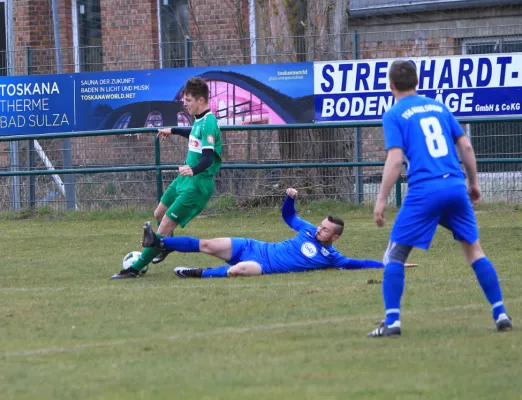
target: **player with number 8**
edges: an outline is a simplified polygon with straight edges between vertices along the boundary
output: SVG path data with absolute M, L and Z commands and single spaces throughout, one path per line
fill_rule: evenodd
M 404 288 L 404 265 L 413 246 L 428 250 L 438 224 L 452 231 L 454 239 L 460 242 L 466 258 L 492 307 L 492 315 L 497 330 L 503 331 L 512 329 L 511 319 L 507 315 L 496 270 L 481 248 L 473 205 L 479 204 L 481 196 L 478 180 L 475 155 L 471 143 L 458 122 L 445 105 L 430 98 L 419 96 L 416 92 L 418 80 L 415 64 L 409 61 L 394 61 L 389 72 L 390 87 L 397 102 L 383 115 L 383 126 L 387 156 L 380 190 L 374 210 L 374 220 L 379 227 L 384 226 L 384 212 L 386 199 L 399 176 L 404 157 L 407 165 L 408 192 L 392 227 L 388 247 L 384 256 L 383 294 L 386 318 L 378 327 L 367 334 L 372 337 L 401 335 L 400 304 Z M 459 161 L 459 154 L 467 174 L 468 188 Z

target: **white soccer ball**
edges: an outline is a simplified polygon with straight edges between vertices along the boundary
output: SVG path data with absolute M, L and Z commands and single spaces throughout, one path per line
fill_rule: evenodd
M 138 251 L 133 251 L 129 253 L 123 258 L 123 269 L 127 269 L 129 268 L 138 260 L 142 253 Z M 141 275 L 145 274 L 148 270 L 148 266 L 145 266 L 144 268 L 140 270 L 140 275 Z

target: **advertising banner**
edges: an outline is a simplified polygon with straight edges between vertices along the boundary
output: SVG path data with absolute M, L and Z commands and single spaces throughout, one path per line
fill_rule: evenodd
M 32 76 L 14 77 L 0 77 L 0 135 L 52 132 L 65 132 L 74 130 L 75 124 L 75 105 L 74 80 L 71 75 L 51 75 L 36 77 Z
M 245 125 L 258 124 L 271 125 L 350 121 L 380 121 L 384 112 L 395 103 L 389 87 L 388 71 L 393 59 L 228 66 L 70 74 L 11 77 L 0 77 L 0 135 L 26 134 L 191 125 L 192 121 L 183 106 L 183 86 L 187 79 L 198 75 L 206 80 L 210 89 L 209 105 L 221 125 Z M 458 117 L 497 117 L 522 114 L 522 53 L 507 54 L 413 58 L 419 77 L 418 94 L 434 98 L 444 104 Z
M 522 54 L 507 54 L 410 58 L 416 65 L 419 79 L 418 93 L 435 99 L 443 103 L 458 117 L 489 117 L 522 114 Z M 377 59 L 373 60 L 326 62 L 314 62 L 315 122 L 362 121 L 381 120 L 384 112 L 395 103 L 389 87 L 388 71 L 394 59 Z
M 277 64 L 128 71 L 0 78 L 0 135 L 119 129 L 184 125 L 191 125 L 191 119 L 184 109 L 182 89 L 187 79 L 198 75 L 206 80 L 211 92 L 209 106 L 218 119 L 220 125 L 281 124 L 312 123 L 314 116 L 313 80 L 313 63 L 308 63 Z

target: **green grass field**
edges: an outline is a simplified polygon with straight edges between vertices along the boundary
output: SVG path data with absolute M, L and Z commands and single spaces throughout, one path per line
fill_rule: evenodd
M 478 213 L 483 246 L 499 272 L 508 309 L 516 328 L 508 333 L 495 332 L 488 304 L 451 235 L 440 228 L 429 252 L 413 251 L 409 261 L 419 262 L 419 268 L 407 270 L 402 322 L 404 331 L 401 338 L 369 339 L 364 336 L 383 315 L 381 284 L 368 284 L 369 279 L 382 279 L 382 271 L 320 271 L 303 274 L 212 280 L 179 280 L 171 271 L 176 265 L 217 266 L 220 261 L 201 254 L 171 254 L 165 263 L 150 268 L 146 277 L 130 281 L 108 281 L 109 277 L 120 269 L 123 255 L 138 248 L 145 214 L 115 213 L 33 217 L 26 219 L 0 218 L 2 230 L 1 249 L 0 399 L 418 399 L 522 399 L 522 295 L 522 212 L 513 207 L 500 211 L 491 210 Z M 200 217 L 182 233 L 201 237 L 244 236 L 270 241 L 279 241 L 293 235 L 276 210 Z M 349 257 L 382 259 L 393 216 L 389 214 L 386 229 L 375 228 L 370 211 L 345 211 L 338 204 L 335 211 L 347 222 L 347 230 L 335 246 Z M 300 211 L 302 216 L 316 224 L 327 214 L 327 203 Z

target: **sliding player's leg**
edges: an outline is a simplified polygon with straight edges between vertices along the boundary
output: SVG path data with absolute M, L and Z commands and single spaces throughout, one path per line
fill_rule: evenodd
M 220 278 L 240 276 L 258 276 L 263 274 L 262 267 L 258 262 L 252 261 L 244 261 L 232 266 L 226 265 L 218 267 L 204 269 L 198 268 L 182 267 L 182 266 L 174 268 L 174 272 L 178 277 L 185 278 Z
M 224 265 L 219 267 L 204 269 L 200 268 L 178 267 L 174 269 L 174 273 L 180 277 L 217 278 L 222 278 L 232 276 L 250 276 L 261 275 L 263 271 L 262 265 L 264 264 L 263 257 L 259 247 L 264 244 L 253 239 L 241 238 L 218 238 L 220 239 L 201 240 L 199 245 L 200 251 L 217 257 L 227 262 L 228 265 Z M 163 241 L 171 242 L 170 238 L 165 238 Z
M 226 261 L 232 257 L 232 238 L 201 239 L 187 236 L 165 237 L 161 237 L 161 235 L 157 235 L 152 231 L 151 223 L 147 221 L 144 225 L 144 229 L 142 242 L 142 246 L 146 248 L 158 248 L 162 250 L 175 251 L 186 253 L 189 252 L 200 252 L 217 257 Z

